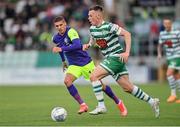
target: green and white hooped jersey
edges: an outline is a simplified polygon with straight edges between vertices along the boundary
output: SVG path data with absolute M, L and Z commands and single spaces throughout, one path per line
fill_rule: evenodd
M 91 26 L 90 28 L 90 32 L 93 39 L 96 43 L 96 45 L 100 48 L 102 53 L 105 57 L 110 56 L 115 56 L 120 53 L 123 52 L 124 52 L 122 47 L 119 42 L 119 36 L 121 31 L 121 27 L 118 26 L 118 25 L 111 23 L 107 22 L 103 22 L 101 26 L 97 27 L 98 26 Z
M 180 31 L 178 30 L 171 30 L 170 32 L 164 31 L 160 32 L 159 40 L 159 44 L 163 44 L 164 48 L 165 48 L 166 56 L 168 60 L 171 59 L 176 58 L 180 58 Z

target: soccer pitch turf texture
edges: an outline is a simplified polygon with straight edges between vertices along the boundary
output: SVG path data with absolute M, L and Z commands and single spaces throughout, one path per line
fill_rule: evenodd
M 155 118 L 152 110 L 150 106 L 146 103 L 135 98 L 129 94 L 124 92 L 118 85 L 110 85 L 116 95 L 123 100 L 128 110 L 128 116 L 124 118 L 121 117 L 118 109 L 114 102 L 108 97 L 104 94 L 105 99 L 105 103 L 108 110 L 106 114 L 96 115 L 95 116 L 91 115 L 87 112 L 80 115 L 76 113 L 78 112 L 79 106 L 69 94 L 65 86 L 64 85 L 50 86 L 52 85 L 44 86 L 40 86 L 36 85 L 30 86 L 0 86 L 0 126 L 180 126 L 180 104 L 173 103 L 169 104 L 165 101 L 169 95 L 170 91 L 167 83 L 153 83 L 146 85 L 140 85 L 139 87 L 147 93 L 153 97 L 158 97 L 160 100 L 160 118 Z M 97 104 L 91 85 L 87 85 L 83 86 L 76 85 L 77 88 L 81 96 L 88 105 L 89 107 L 89 111 L 93 110 Z M 51 120 L 50 114 L 52 109 L 57 106 L 64 107 L 67 111 L 68 115 L 66 120 L 63 122 L 55 122 Z M 180 93 L 176 92 L 179 96 L 180 98 Z

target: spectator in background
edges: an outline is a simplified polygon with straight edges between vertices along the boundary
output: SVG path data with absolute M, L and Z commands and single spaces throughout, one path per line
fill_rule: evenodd
M 154 56 L 158 53 L 157 52 L 156 48 L 158 44 L 159 28 L 158 20 L 153 20 L 150 25 L 149 41 L 149 50 L 151 50 L 151 54 L 149 55 Z
M 5 45 L 6 44 L 5 39 L 5 35 L 3 29 L 0 29 L 0 51 L 4 51 Z
M 77 24 L 81 24 L 78 29 L 79 30 L 81 31 L 80 35 L 82 36 L 83 41 L 87 41 L 87 32 L 85 32 L 87 29 L 88 25 L 88 21 L 84 19 L 88 18 L 87 17 L 88 7 L 94 3 L 96 3 L 96 0 L 94 1 L 84 1 L 80 0 L 76 1 L 66 0 L 45 0 L 47 1 L 39 0 L 38 1 L 34 0 L 28 1 L 24 0 L 20 0 L 16 2 L 1 1 L 0 4 L 0 27 L 4 33 L 0 32 L 1 38 L 0 42 L 4 37 L 4 39 L 6 43 L 1 43 L 0 46 L 0 50 L 3 51 L 6 49 L 6 46 L 11 47 L 11 49 L 19 50 L 27 50 L 25 49 L 32 50 L 48 50 L 51 46 L 51 44 L 45 42 L 49 39 L 44 39 L 44 37 L 40 36 L 42 34 L 41 30 L 44 29 L 44 24 L 48 24 L 50 26 L 51 23 L 53 18 L 58 15 L 63 14 L 67 17 L 68 22 L 75 18 Z M 9 36 L 11 41 L 12 39 L 11 37 L 15 37 L 15 44 L 10 43 L 12 44 L 7 43 L 7 41 Z M 54 31 L 53 27 L 49 27 L 48 32 L 52 33 Z M 17 31 L 25 33 L 24 34 L 23 36 L 19 35 L 16 35 Z M 22 25 L 21 30 L 20 29 L 20 25 L 21 27 Z M 44 33 L 43 36 L 45 35 Z
M 45 50 L 49 48 L 51 46 L 49 46 L 52 40 L 52 35 L 49 29 L 49 28 L 48 24 L 43 24 L 43 29 L 41 34 L 40 32 L 40 38 L 39 36 L 40 44 L 39 50 Z
M 15 36 L 16 37 L 15 50 L 23 50 L 24 48 L 24 44 L 25 32 L 20 28 L 17 32 Z

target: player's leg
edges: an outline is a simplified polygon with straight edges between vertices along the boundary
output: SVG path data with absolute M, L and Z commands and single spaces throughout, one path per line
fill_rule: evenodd
M 102 74 L 95 76 L 94 77 L 98 78 L 96 79 L 95 80 L 103 78 L 105 76 L 109 75 L 113 75 L 117 72 L 116 71 L 120 69 L 122 65 L 119 66 L 119 58 L 117 57 L 109 57 L 105 59 L 100 63 L 99 67 L 98 65 L 99 70 L 96 70 L 98 71 L 94 73 L 96 74 L 100 72 L 100 71 L 103 72 Z M 110 87 L 105 87 L 106 90 L 104 90 L 106 93 L 107 94 L 115 100 L 117 104 L 119 109 L 122 116 L 126 116 L 127 114 L 127 110 L 125 106 L 121 100 L 119 100 L 119 103 L 116 98 L 111 91 Z M 122 72 L 125 73 L 127 72 Z M 93 75 L 91 76 L 93 77 Z M 124 63 L 123 64 L 124 66 Z
M 102 86 L 103 84 L 103 90 L 106 94 L 107 95 L 113 100 L 114 100 L 114 101 L 117 105 L 118 109 L 119 109 L 122 116 L 127 116 L 127 110 L 122 100 L 117 97 L 114 93 L 110 87 L 111 86 L 105 85 L 100 79 Z
M 174 102 L 176 99 L 176 80 L 174 76 L 175 70 L 172 68 L 168 68 L 166 74 L 168 82 L 171 92 L 171 93 L 167 100 L 168 103 Z
M 177 87 L 177 89 L 180 93 L 180 74 L 179 70 L 176 70 L 175 74 L 174 75 L 176 81 Z M 175 102 L 179 104 L 180 104 L 180 99 L 177 99 Z
M 106 70 L 101 70 L 103 69 L 99 66 L 98 66 L 96 67 L 95 68 L 91 74 L 90 78 L 93 88 L 93 90 L 98 101 L 98 106 L 93 111 L 89 112 L 90 114 L 95 115 L 99 114 L 104 113 L 106 112 L 106 108 L 104 102 L 103 92 L 102 89 L 102 85 L 100 81 L 100 79 L 101 79 L 109 74 L 108 73 Z
M 118 106 L 119 107 L 120 107 L 121 114 L 124 116 L 128 115 L 127 114 L 127 112 L 125 115 L 124 109 L 126 108 L 121 100 L 117 98 L 110 87 L 111 86 L 105 85 L 101 82 L 103 81 L 100 81 L 103 88 L 103 90 L 108 96 L 114 100 L 114 101 Z M 90 73 L 88 73 L 93 71 L 95 67 L 93 62 L 92 62 L 87 65 L 83 67 L 84 73 L 83 71 L 83 75 L 87 81 L 88 79 L 89 81 L 90 75 Z M 99 101 L 98 102 L 98 106 L 96 107 L 105 107 L 104 105 L 104 101 L 103 103 L 102 99 Z M 99 98 L 98 96 L 100 95 L 96 92 L 95 93 L 95 95 L 97 99 Z M 93 90 L 96 91 L 96 89 L 98 88 L 94 87 L 93 86 Z
M 176 81 L 177 87 L 177 89 L 180 93 L 180 71 L 178 70 L 177 69 L 174 75 Z
M 114 93 L 109 85 L 105 85 L 100 79 L 101 85 L 102 83 L 104 93 L 108 96 L 113 100 L 114 100 L 115 103 L 118 104 L 120 100 Z
M 95 82 L 91 82 L 92 86 L 93 86 L 93 90 L 96 98 L 98 102 L 98 107 L 102 107 L 102 110 L 103 108 L 105 113 L 106 110 L 104 102 L 104 99 L 102 89 L 102 85 L 101 83 L 99 84 L 100 83 L 96 84 Z M 87 81 L 90 81 L 90 76 L 91 74 L 94 70 L 95 68 L 95 66 L 92 60 L 91 62 L 86 65 L 82 67 L 82 74 Z M 99 82 L 99 81 L 100 80 L 96 81 Z M 95 113 L 98 114 L 100 113 Z
M 169 85 L 171 90 L 171 94 L 167 100 L 167 102 L 174 102 L 176 99 L 176 86 L 178 83 L 176 82 L 179 82 L 179 76 L 177 75 L 176 74 L 177 71 L 180 70 L 180 60 L 179 58 L 175 58 L 167 61 L 168 63 L 168 67 L 167 72 L 166 74 Z
M 87 105 L 82 99 L 78 91 L 73 83 L 81 74 L 80 72 L 80 68 L 79 68 L 75 66 L 69 66 L 67 70 L 64 82 L 69 92 L 74 99 L 80 104 L 80 108 L 78 112 L 80 114 L 84 112 L 87 112 L 88 111 L 88 107 Z
M 69 74 L 67 73 L 64 80 L 64 84 L 65 84 L 69 92 L 74 99 L 80 104 L 84 103 L 79 94 L 77 89 L 76 88 L 73 83 L 76 79 L 76 77 L 71 74 Z
M 153 99 L 147 94 L 140 89 L 136 86 L 133 85 L 129 80 L 128 73 L 125 63 L 122 61 L 117 57 L 108 57 L 107 59 L 103 61 L 100 65 L 105 69 L 109 71 L 113 77 L 123 89 L 125 91 L 130 93 L 136 97 L 142 100 L 146 101 L 152 106 L 153 106 L 154 111 L 155 109 L 156 117 L 160 116 L 159 115 L 159 100 L 157 99 Z
M 153 98 L 143 91 L 137 86 L 136 86 L 129 81 L 129 76 L 127 75 L 121 75 L 123 76 L 119 77 L 117 81 L 119 85 L 123 88 L 123 90 L 131 94 L 137 98 L 144 101 L 149 103 L 152 107 L 155 113 L 155 117 L 159 117 L 159 99 L 155 98 Z

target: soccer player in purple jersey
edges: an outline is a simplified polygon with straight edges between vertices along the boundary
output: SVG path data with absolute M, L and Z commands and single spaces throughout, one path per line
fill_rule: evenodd
M 64 84 L 65 84 L 69 92 L 73 97 L 80 105 L 80 108 L 78 112 L 80 114 L 88 111 L 88 107 L 87 105 L 80 96 L 77 89 L 76 88 L 73 84 L 73 82 L 77 79 L 82 76 L 87 80 L 89 80 L 91 72 L 94 70 L 95 66 L 91 58 L 86 51 L 83 51 L 81 41 L 78 34 L 76 30 L 67 25 L 67 24 L 63 16 L 59 16 L 54 19 L 54 25 L 58 32 L 57 34 L 53 36 L 53 41 L 56 45 L 57 46 L 53 47 L 53 52 L 55 53 L 59 53 L 61 57 L 63 65 L 63 71 L 66 67 L 66 75 L 64 80 Z M 127 110 L 125 106 L 121 100 L 117 98 L 108 85 L 104 85 L 100 84 L 96 85 L 98 83 L 92 82 L 93 90 L 98 101 L 98 105 L 96 109 L 98 109 L 95 115 L 99 114 L 104 113 L 106 112 L 106 108 L 104 104 L 103 90 L 110 98 L 112 98 L 117 105 L 119 109 L 122 116 L 126 116 L 127 114 Z M 68 67 L 66 63 L 65 56 L 68 62 Z

